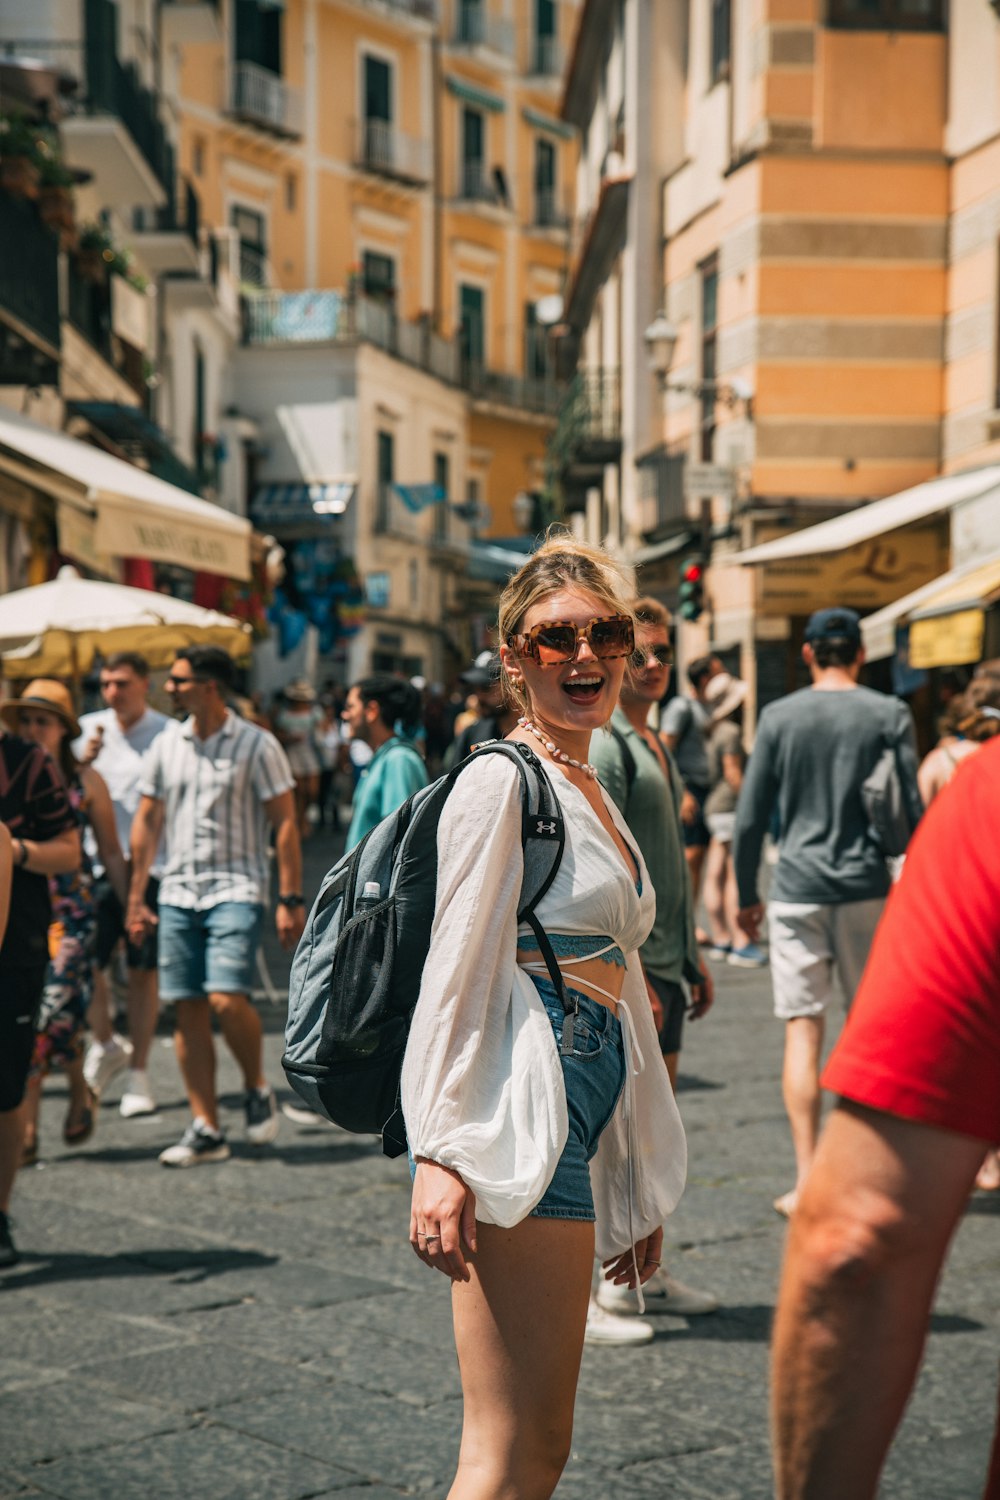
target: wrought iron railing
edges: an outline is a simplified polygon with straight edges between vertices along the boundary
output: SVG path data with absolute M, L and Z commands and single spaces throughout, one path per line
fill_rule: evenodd
M 558 468 L 564 470 L 593 450 L 613 446 L 621 441 L 620 371 L 615 368 L 580 372 L 574 377 L 559 409 L 557 424 L 551 445 L 551 452 Z
M 175 176 L 174 151 L 159 113 L 156 95 L 144 86 L 134 63 L 122 63 L 116 52 L 116 7 L 108 0 L 86 0 L 85 11 L 86 108 L 89 113 L 110 113 L 121 120 L 161 184 L 170 192 Z
M 571 221 L 570 207 L 566 196 L 553 187 L 535 189 L 534 208 L 534 227 L 551 228 L 569 232 Z
M 0 306 L 57 350 L 60 345 L 60 321 L 57 237 L 42 225 L 32 204 L 0 193 L 0 245 L 8 247 L 8 253 L 0 253 Z
M 529 71 L 533 76 L 558 77 L 562 74 L 565 63 L 565 50 L 557 36 L 535 36 L 530 43 L 530 58 Z
M 417 182 L 427 182 L 431 175 L 431 154 L 429 141 L 406 134 L 389 122 L 377 119 L 369 119 L 357 122 L 356 159 L 359 165 L 373 172 Z
M 506 56 L 512 56 L 514 51 L 514 30 L 510 22 L 505 19 L 490 15 L 487 8 L 486 0 L 459 0 L 455 18 L 454 43 L 464 46 L 482 46 Z

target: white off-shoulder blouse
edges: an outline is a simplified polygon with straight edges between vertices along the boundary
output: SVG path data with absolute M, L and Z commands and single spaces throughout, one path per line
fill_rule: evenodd
M 475 762 L 461 774 L 439 818 L 436 910 L 428 954 L 402 1071 L 402 1102 L 411 1152 L 455 1170 L 475 1194 L 477 1219 L 504 1227 L 516 1225 L 537 1206 L 552 1178 L 568 1134 L 564 1079 L 552 1027 L 533 981 L 516 963 L 517 908 L 523 874 L 520 785 L 516 768 L 498 756 Z M 549 773 L 565 819 L 566 843 L 558 875 L 536 910 L 546 933 L 609 936 L 625 953 L 626 971 L 619 1009 L 625 1035 L 629 1079 L 591 1165 L 599 1258 L 610 1259 L 661 1225 L 682 1195 L 686 1172 L 686 1140 L 658 1042 L 637 951 L 652 925 L 656 904 L 641 857 L 619 811 L 605 794 L 605 802 L 620 832 L 638 858 L 641 894 L 620 851 L 582 792 L 557 769 Z

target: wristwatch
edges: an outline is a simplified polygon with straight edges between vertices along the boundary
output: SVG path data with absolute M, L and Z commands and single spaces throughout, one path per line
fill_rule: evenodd
M 277 898 L 277 904 L 289 908 L 295 908 L 304 907 L 305 903 L 304 898 L 301 894 L 295 893 L 290 894 L 280 894 Z

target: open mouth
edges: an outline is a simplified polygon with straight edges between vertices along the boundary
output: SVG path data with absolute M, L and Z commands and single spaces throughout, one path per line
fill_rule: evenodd
M 604 684 L 603 677 L 597 675 L 573 678 L 563 684 L 563 690 L 573 702 L 581 704 L 593 702 L 599 696 Z

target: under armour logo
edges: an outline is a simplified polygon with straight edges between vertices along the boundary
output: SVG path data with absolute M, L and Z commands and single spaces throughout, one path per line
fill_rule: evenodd
M 555 821 L 547 821 L 539 818 L 536 822 L 535 831 L 537 835 L 553 835 L 556 833 L 557 825 Z

